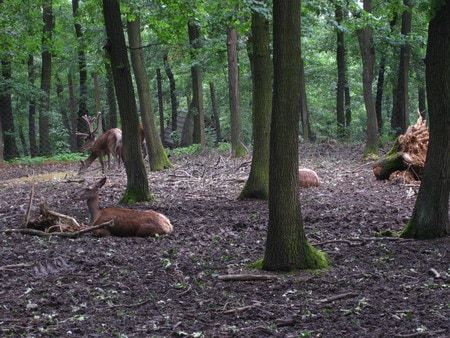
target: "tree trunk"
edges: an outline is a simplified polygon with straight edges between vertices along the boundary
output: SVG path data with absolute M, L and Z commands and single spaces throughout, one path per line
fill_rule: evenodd
M 169 80 L 170 87 L 171 109 L 171 121 L 172 131 L 176 131 L 177 129 L 177 119 L 178 103 L 176 93 L 176 86 L 174 76 L 170 66 L 168 62 L 168 57 L 167 53 L 165 53 L 163 58 L 164 64 L 164 68 L 167 76 Z
M 70 147 L 71 151 L 78 151 L 77 144 L 76 127 L 77 129 L 77 117 L 78 119 L 76 108 L 76 103 L 74 91 L 73 80 L 73 75 L 71 70 L 69 70 L 68 75 L 67 82 L 68 80 L 68 96 L 69 98 L 68 107 L 70 114 L 70 124 L 71 128 L 70 141 Z
M 52 8 L 52 0 L 44 0 L 42 5 L 43 9 L 43 24 L 44 22 L 42 41 L 42 53 L 41 90 L 44 94 L 40 105 L 39 124 L 39 153 L 42 155 L 50 155 L 52 151 L 49 137 L 50 125 L 50 99 L 51 83 L 52 61 L 51 49 L 52 35 L 54 24 Z
M 300 42 L 300 0 L 273 1 L 273 60 L 274 74 L 273 99 L 270 136 L 269 203 L 269 224 L 263 268 L 267 270 L 286 271 L 297 269 L 312 269 L 327 266 L 326 257 L 308 244 L 304 231 L 299 196 L 298 157 L 298 142 L 300 99 L 300 69 L 301 65 Z
M 252 78 L 252 124 L 253 146 L 252 162 L 249 176 L 245 185 L 240 195 L 240 198 L 250 198 L 267 199 L 269 195 L 269 149 L 270 123 L 272 104 L 272 79 L 273 69 L 270 52 L 270 39 L 269 20 L 262 14 L 256 11 L 252 11 L 251 34 L 249 38 L 248 53 L 250 61 Z
M 11 76 L 12 72 L 11 67 L 11 61 L 9 57 L 5 57 L 5 58 L 1 60 L 1 72 L 3 80 L 7 83 L 5 87 L 0 95 L 0 117 L 2 121 L 3 130 L 4 148 L 3 150 L 4 154 L 4 159 L 8 160 L 19 156 L 19 153 L 16 141 L 14 119 L 12 108 L 11 85 Z
M 118 125 L 117 120 L 117 112 L 116 97 L 114 87 L 113 77 L 111 65 L 109 61 L 105 60 L 106 79 L 107 79 L 106 85 L 107 93 L 107 97 L 109 112 L 108 110 L 109 124 L 109 129 L 113 128 L 117 128 Z
M 426 61 L 426 87 L 428 104 L 429 126 L 429 139 L 427 156 L 424 170 L 424 174 L 411 219 L 404 230 L 401 236 L 406 237 L 422 239 L 440 237 L 450 234 L 449 209 L 450 175 L 450 94 L 448 90 L 450 86 L 450 65 L 448 61 L 448 54 L 450 50 L 450 1 L 446 0 L 437 10 L 429 25 Z
M 78 15 L 79 0 L 72 0 L 72 6 L 74 21 L 75 31 L 78 42 L 78 56 L 79 78 L 79 99 L 78 118 L 77 131 L 85 133 L 88 132 L 86 125 L 81 117 L 88 114 L 87 103 L 88 92 L 87 94 L 87 70 L 85 50 L 85 44 L 84 42 L 81 24 L 79 22 L 79 13 Z M 82 140 L 78 137 L 77 143 L 79 149 L 82 145 Z
M 1 118 L 0 119 L 0 166 L 4 164 L 4 144 L 3 131 L 2 127 Z
M 162 81 L 161 72 L 160 68 L 157 68 L 156 71 L 157 84 L 158 94 L 158 101 L 159 115 L 160 135 L 161 140 L 164 145 L 165 138 L 164 140 L 164 113 L 163 100 Z
M 28 147 L 23 129 L 22 123 L 21 125 L 19 122 L 18 127 L 19 137 L 21 144 L 22 148 L 22 152 L 24 156 L 29 156 Z
M 36 138 L 36 127 L 35 123 L 36 115 L 36 101 L 34 97 L 32 97 L 29 102 L 28 113 L 28 130 L 29 128 L 28 136 L 29 134 L 30 154 L 32 158 L 38 155 L 38 150 Z M 28 67 L 28 77 L 29 83 L 31 88 L 34 88 L 35 84 L 35 68 L 33 55 L 29 54 L 27 63 Z
M 101 92 L 98 79 L 98 73 L 94 72 L 93 74 L 92 72 L 93 82 L 94 102 L 95 112 L 97 113 L 103 113 L 102 112 L 101 101 Z M 101 114 L 100 118 L 98 120 L 97 137 L 98 137 L 103 134 L 106 130 L 105 131 L 104 120 L 104 116 Z
M 372 92 L 373 73 L 375 58 L 375 51 L 371 27 L 366 27 L 357 31 L 362 60 L 363 68 L 363 92 L 367 118 L 367 135 L 365 148 L 364 152 L 366 156 L 378 153 L 378 137 L 376 113 Z M 371 13 L 371 0 L 364 0 L 363 6 L 365 11 Z
M 400 48 L 400 59 L 398 74 L 398 80 L 396 88 L 396 94 L 395 105 L 393 108 L 392 123 L 392 127 L 397 136 L 405 132 L 409 123 L 408 98 L 408 77 L 410 54 L 410 46 L 406 41 Z M 404 5 L 408 7 L 402 14 L 402 21 L 401 34 L 404 36 L 405 40 L 411 31 L 411 24 L 412 18 L 411 14 L 412 8 L 412 0 L 403 0 Z
M 336 52 L 337 68 L 337 76 L 336 99 L 336 106 L 337 128 L 337 138 L 341 140 L 346 137 L 345 105 L 345 75 L 346 71 L 345 48 L 344 32 L 341 27 L 340 28 L 343 18 L 343 11 L 341 5 L 336 5 L 335 14 L 335 18 L 338 25 L 337 32 L 337 48 Z
M 420 85 L 418 89 L 418 100 L 419 112 L 423 119 L 427 119 L 426 97 L 426 95 L 425 87 L 421 85 Z
M 221 130 L 219 114 L 217 107 L 216 94 L 215 87 L 213 82 L 209 82 L 210 89 L 211 103 L 212 113 L 216 135 L 216 146 L 222 139 Z
M 67 114 L 66 107 L 64 103 L 63 94 L 63 85 L 60 78 L 58 74 L 56 76 L 56 92 L 58 100 L 58 104 L 64 128 L 66 129 L 67 134 L 70 144 L 70 137 L 72 133 L 72 132 L 69 119 Z
M 193 60 L 193 64 L 191 68 L 192 85 L 193 95 L 193 117 L 194 121 L 193 128 L 194 126 L 193 135 L 193 143 L 201 144 L 203 147 L 205 144 L 204 120 L 203 103 L 202 78 L 201 66 L 198 61 L 196 49 L 201 48 L 200 27 L 195 21 L 189 21 L 188 26 L 189 39 L 191 46 L 191 51 Z
M 153 171 L 157 171 L 171 167 L 171 164 L 164 149 L 155 125 L 152 107 L 150 85 L 144 64 L 141 46 L 140 27 L 140 20 L 137 16 L 134 21 L 127 21 L 128 36 L 131 52 L 131 59 L 138 91 L 141 115 L 144 129 L 145 138 L 149 154 L 150 169 Z
M 350 130 L 352 118 L 351 105 L 351 99 L 349 83 L 347 74 L 346 73 L 345 82 L 345 111 L 346 116 L 345 116 L 347 132 L 347 137 L 350 138 L 351 136 L 351 128 Z
M 227 33 L 227 49 L 228 71 L 229 99 L 230 109 L 231 117 L 230 115 L 231 143 L 232 157 L 241 157 L 245 155 L 245 150 L 242 144 L 241 133 L 240 108 L 239 85 L 238 55 L 237 52 L 237 34 L 236 30 L 232 28 L 228 28 Z
M 378 130 L 379 135 L 382 135 L 383 122 L 382 115 L 382 101 L 383 97 L 384 81 L 385 66 L 386 60 L 385 56 L 383 55 L 380 60 L 378 75 L 377 82 L 377 87 L 375 104 L 375 108 L 377 120 L 377 124 Z
M 108 41 L 105 47 L 110 57 L 114 81 L 122 124 L 123 136 L 123 158 L 127 176 L 127 187 L 121 201 L 124 203 L 132 203 L 151 199 L 148 182 L 141 151 L 141 144 L 138 133 L 139 122 L 136 105 L 135 96 L 131 75 L 130 68 L 122 25 L 121 18 L 119 0 L 103 0 L 103 11 Z

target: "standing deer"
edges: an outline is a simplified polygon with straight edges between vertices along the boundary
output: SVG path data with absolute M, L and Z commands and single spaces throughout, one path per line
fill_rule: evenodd
M 111 235 L 124 237 L 128 236 L 145 237 L 158 235 L 169 234 L 173 231 L 173 227 L 168 218 L 165 216 L 152 210 L 141 210 L 121 208 L 109 208 L 99 209 L 99 194 L 98 190 L 106 183 L 106 177 L 104 177 L 93 186 L 83 190 L 80 197 L 87 200 L 88 207 L 90 215 L 90 225 L 93 226 L 107 222 L 114 221 L 111 226 L 94 231 L 94 235 L 103 236 Z

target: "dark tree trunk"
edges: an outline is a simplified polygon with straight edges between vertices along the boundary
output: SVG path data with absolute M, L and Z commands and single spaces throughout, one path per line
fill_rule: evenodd
M 14 122 L 12 107 L 11 86 L 10 84 L 12 71 L 11 68 L 11 60 L 8 59 L 10 58 L 6 58 L 1 61 L 1 72 L 3 80 L 7 83 L 3 91 L 0 95 L 0 117 L 2 121 L 4 145 L 3 154 L 5 161 L 19 156 L 19 153 L 16 141 Z
M 78 120 L 77 131 L 85 133 L 88 132 L 86 125 L 81 117 L 84 115 L 88 115 L 87 102 L 88 93 L 87 92 L 87 70 L 85 50 L 85 44 L 84 42 L 81 24 L 79 22 L 79 13 L 78 15 L 79 0 L 72 0 L 72 6 L 74 21 L 75 31 L 78 42 L 78 56 L 79 78 L 79 97 Z M 82 139 L 78 139 L 78 147 L 81 147 L 82 143 Z
M 375 108 L 377 120 L 377 124 L 378 130 L 379 135 L 382 135 L 383 122 L 382 115 L 382 103 L 383 95 L 384 83 L 385 65 L 386 59 L 384 55 L 383 55 L 380 60 L 378 75 L 377 82 L 377 87 L 375 104 Z
M 102 113 L 101 100 L 101 92 L 98 79 L 98 75 L 95 71 L 92 75 L 93 79 L 94 105 L 96 114 L 97 113 Z M 103 114 L 102 114 L 100 119 L 98 119 L 98 123 L 97 134 L 98 137 L 106 131 L 105 129 L 104 118 Z
M 76 127 L 77 129 L 77 117 L 78 119 L 76 108 L 76 103 L 74 91 L 73 80 L 73 75 L 71 70 L 69 70 L 67 79 L 68 83 L 68 107 L 70 115 L 70 127 L 71 131 L 70 138 L 70 147 L 71 151 L 78 151 L 77 144 Z
M 408 97 L 408 78 L 410 54 L 410 46 L 406 41 L 400 48 L 400 60 L 398 72 L 398 80 L 396 88 L 396 93 L 395 106 L 393 107 L 392 120 L 392 127 L 397 136 L 405 132 L 409 124 Z M 412 7 L 412 0 L 403 0 L 404 5 L 408 7 L 402 14 L 402 22 L 401 33 L 405 38 L 410 34 L 412 17 L 411 13 Z
M 109 128 L 117 128 L 118 125 L 117 120 L 117 110 L 116 97 L 114 87 L 113 77 L 111 65 L 109 61 L 105 61 L 106 78 L 107 80 L 106 84 L 107 96 L 108 105 L 109 111 L 108 110 L 109 124 Z
M 378 143 L 379 137 L 378 137 L 376 113 L 372 92 L 373 75 L 375 59 L 375 51 L 372 32 L 371 28 L 366 27 L 357 31 L 362 59 L 363 69 L 363 88 L 364 100 L 367 117 L 367 136 L 365 150 L 365 156 L 378 153 Z M 365 11 L 371 13 L 371 0 L 364 0 L 363 6 Z
M 123 158 L 127 176 L 127 187 L 121 202 L 128 203 L 132 203 L 151 199 L 148 182 L 141 151 L 141 144 L 137 130 L 139 124 L 134 91 L 131 75 L 130 68 L 122 25 L 119 0 L 103 0 L 103 11 L 108 41 L 105 47 L 108 52 L 111 62 L 116 94 L 122 123 L 123 137 Z
M 216 146 L 222 139 L 221 130 L 219 114 L 217 107 L 216 93 L 214 84 L 215 83 L 211 82 L 209 83 L 210 89 L 211 103 L 213 122 L 214 120 L 214 125 L 216 133 Z
M 52 0 L 44 0 L 42 5 L 43 9 L 43 24 L 44 22 L 42 41 L 42 52 L 41 91 L 43 92 L 43 96 L 40 107 L 39 122 L 39 153 L 42 155 L 50 155 L 52 151 L 51 143 L 49 138 L 50 124 L 50 99 L 51 83 L 52 61 L 52 56 L 50 51 L 52 39 L 52 33 L 54 24 L 52 8 Z
M 239 86 L 238 54 L 237 53 L 237 34 L 236 30 L 232 28 L 228 28 L 227 35 L 227 48 L 228 70 L 229 97 L 230 111 L 231 115 L 230 119 L 231 125 L 231 139 L 232 157 L 241 157 L 245 155 L 245 150 L 242 144 L 241 135 L 240 107 Z
M 345 116 L 347 131 L 347 137 L 350 137 L 350 128 L 352 119 L 351 104 L 351 100 L 350 89 L 347 75 L 346 74 L 345 83 Z
M 60 78 L 58 74 L 56 76 L 56 92 L 58 100 L 58 104 L 64 128 L 66 129 L 67 134 L 70 144 L 70 137 L 72 133 L 69 118 L 67 113 L 66 106 L 64 103 L 63 92 L 63 85 Z
M 3 131 L 2 127 L 1 118 L 0 119 L 0 166 L 4 164 L 4 144 Z
M 302 130 L 303 136 L 305 141 L 314 141 L 315 137 L 311 129 L 310 121 L 309 116 L 309 111 L 307 102 L 306 85 L 305 77 L 304 64 L 303 58 L 301 58 L 300 73 L 300 114 L 302 125 Z
M 273 58 L 274 74 L 273 99 L 270 136 L 269 203 L 269 223 L 263 267 L 266 270 L 287 271 L 297 269 L 312 269 L 326 266 L 326 258 L 308 244 L 304 231 L 299 196 L 298 157 L 298 142 L 300 99 L 300 69 L 301 65 L 300 42 L 300 0 L 295 0 L 289 1 L 273 1 Z
M 336 52 L 337 68 L 337 76 L 336 99 L 336 106 L 337 128 L 337 137 L 342 140 L 346 137 L 345 104 L 345 75 L 346 71 L 345 48 L 344 32 L 340 26 L 342 22 L 343 18 L 343 10 L 340 5 L 336 5 L 335 14 L 335 18 L 338 25 L 337 32 L 337 48 Z
M 18 126 L 19 138 L 21 142 L 22 152 L 24 156 L 29 156 L 28 147 L 23 129 L 22 123 L 21 125 L 20 122 Z
M 32 97 L 29 102 L 28 113 L 28 122 L 29 132 L 28 132 L 30 148 L 30 154 L 32 158 L 38 155 L 38 151 L 36 133 L 36 101 L 34 97 Z M 29 54 L 27 63 L 28 67 L 28 77 L 29 83 L 31 88 L 34 88 L 35 84 L 35 68 L 33 55 Z
M 418 91 L 418 100 L 419 112 L 423 119 L 427 119 L 426 97 L 426 94 L 425 87 L 421 86 L 419 86 Z
M 426 61 L 426 84 L 429 120 L 429 131 L 430 135 L 423 179 L 419 191 L 411 219 L 402 234 L 403 237 L 408 237 L 422 239 L 440 237 L 450 234 L 449 209 L 450 175 L 450 95 L 449 91 L 450 85 L 450 65 L 448 57 L 450 49 L 450 1 L 446 0 L 437 10 L 429 25 Z
M 160 136 L 163 145 L 165 141 L 164 136 L 164 112 L 163 101 L 162 80 L 161 72 L 160 68 L 157 68 L 156 71 L 157 86 L 158 94 L 158 100 L 159 116 Z
M 193 125 L 193 143 L 205 145 L 204 118 L 203 105 L 202 74 L 201 67 L 198 61 L 197 53 L 196 49 L 201 48 L 200 26 L 195 21 L 189 21 L 188 26 L 189 39 L 191 46 L 191 51 L 193 60 L 193 64 L 191 68 L 192 85 L 193 95 L 192 105 L 194 122 Z
M 240 198 L 250 198 L 267 199 L 269 195 L 269 159 L 270 123 L 272 104 L 272 79 L 273 69 L 270 52 L 270 38 L 269 21 L 264 15 L 256 11 L 252 11 L 251 34 L 249 38 L 248 53 L 250 61 L 252 78 L 252 123 L 253 149 L 251 169 L 248 179 L 240 195 Z
M 128 39 L 131 51 L 131 59 L 138 91 L 138 92 L 142 122 L 144 129 L 145 138 L 149 154 L 150 169 L 153 171 L 157 171 L 171 167 L 171 164 L 164 149 L 155 125 L 151 97 L 151 90 L 147 74 L 145 69 L 141 46 L 140 27 L 140 20 L 137 16 L 134 21 L 127 21 L 128 35 Z
M 178 103 L 176 93 L 176 86 L 174 76 L 170 66 L 168 62 L 168 57 L 167 53 L 165 53 L 163 58 L 164 64 L 164 68 L 167 76 L 169 80 L 170 87 L 171 109 L 171 121 L 172 131 L 176 131 L 177 129 L 177 119 Z

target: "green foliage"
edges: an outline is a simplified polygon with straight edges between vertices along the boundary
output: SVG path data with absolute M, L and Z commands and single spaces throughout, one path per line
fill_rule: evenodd
M 171 151 L 172 154 L 176 156 L 190 155 L 199 154 L 203 149 L 201 145 L 199 144 L 193 144 L 187 147 L 177 148 L 176 148 L 172 150 Z
M 62 153 L 57 155 L 49 156 L 27 157 L 20 157 L 6 162 L 12 164 L 27 165 L 33 165 L 49 163 L 60 162 L 77 162 L 85 159 L 86 155 L 82 153 Z
M 217 150 L 222 153 L 230 153 L 231 151 L 231 144 L 227 142 L 219 142 L 217 146 Z

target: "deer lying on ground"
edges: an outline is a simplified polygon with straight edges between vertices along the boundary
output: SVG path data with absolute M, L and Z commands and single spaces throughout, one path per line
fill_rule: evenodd
M 310 169 L 304 168 L 300 168 L 298 171 L 300 183 L 300 187 L 305 188 L 312 187 L 316 187 L 320 185 L 320 181 L 318 176 L 316 172 Z
M 106 183 L 106 176 L 100 180 L 92 187 L 88 187 L 82 192 L 80 197 L 87 200 L 88 207 L 91 221 L 90 226 L 101 224 L 112 220 L 113 224 L 111 226 L 94 231 L 94 235 L 103 236 L 111 235 L 124 237 L 128 236 L 145 237 L 158 235 L 169 234 L 173 231 L 173 227 L 168 218 L 161 214 L 151 210 L 140 210 L 121 208 L 109 208 L 99 209 L 99 195 L 98 190 Z

